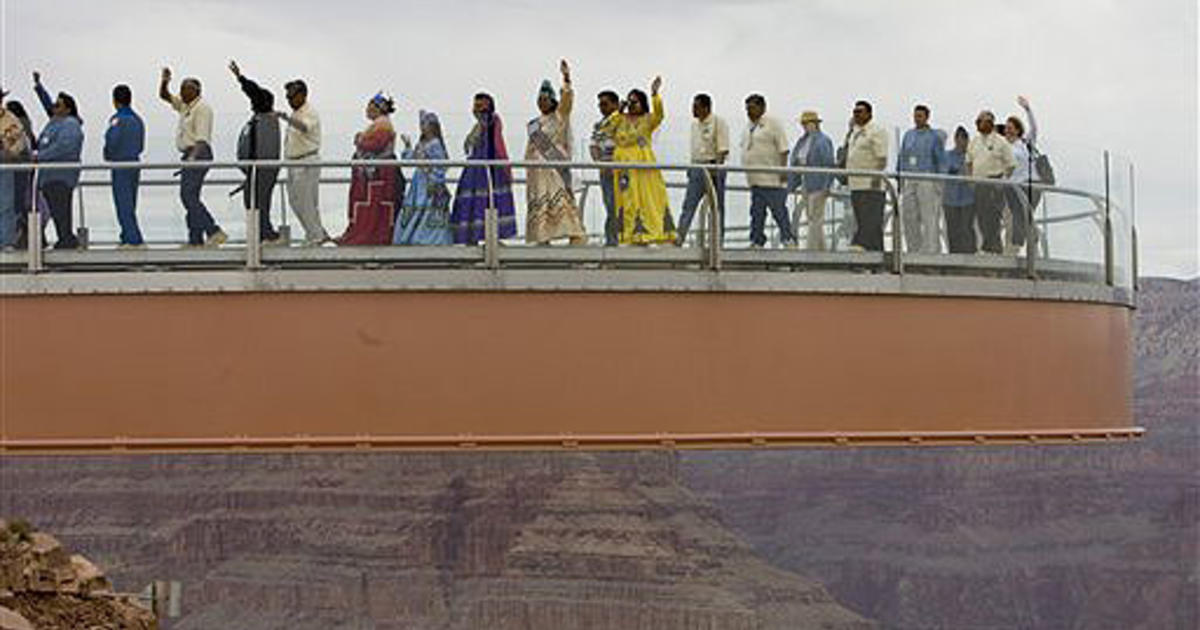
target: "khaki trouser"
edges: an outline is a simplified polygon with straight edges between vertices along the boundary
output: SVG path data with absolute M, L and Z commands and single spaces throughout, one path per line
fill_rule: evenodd
M 329 238 L 321 220 L 319 208 L 319 188 L 320 168 L 313 166 L 293 167 L 288 170 L 287 194 L 292 210 L 304 229 L 306 243 L 313 244 L 320 243 Z M 319 161 L 319 156 L 313 155 L 301 159 L 308 161 Z
M 902 201 L 904 231 L 907 243 L 907 251 L 934 254 L 941 252 L 941 232 L 939 226 L 942 213 L 942 191 L 939 182 L 907 180 L 903 182 Z
M 807 219 L 806 238 L 806 249 L 814 251 L 822 251 L 826 249 L 824 236 L 826 204 L 829 196 L 829 190 L 820 190 L 809 192 L 801 192 L 799 200 L 795 205 L 793 226 L 798 232 L 802 211 Z

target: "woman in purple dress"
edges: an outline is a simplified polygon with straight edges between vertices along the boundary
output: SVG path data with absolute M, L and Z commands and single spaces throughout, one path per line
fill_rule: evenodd
M 512 174 L 510 167 L 488 167 L 478 166 L 464 169 L 458 185 L 451 215 L 451 227 L 455 244 L 477 244 L 485 238 L 485 219 L 491 190 L 491 202 L 497 210 L 499 239 L 510 238 L 516 235 L 515 207 L 511 188 Z M 465 141 L 464 148 L 469 160 L 507 160 L 508 156 L 503 137 L 503 128 L 500 116 L 495 113 L 494 99 L 486 93 L 479 93 L 474 98 L 473 112 L 476 118 L 476 124 Z

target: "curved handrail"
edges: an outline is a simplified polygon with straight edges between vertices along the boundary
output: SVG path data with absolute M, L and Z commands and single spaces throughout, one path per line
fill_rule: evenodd
M 145 171 L 200 169 L 250 169 L 252 174 L 263 168 L 281 169 L 289 167 L 346 168 L 390 166 L 411 168 L 436 166 L 450 168 L 489 167 L 488 172 L 493 168 L 537 169 L 542 168 L 589 170 L 650 170 L 684 172 L 699 167 L 689 163 L 649 163 L 570 161 L 490 160 L 449 159 L 441 160 L 389 159 L 385 160 L 276 160 L 170 161 L 144 162 L 0 163 L 0 171 L 34 172 L 35 180 L 42 171 L 77 170 L 81 172 L 95 172 L 134 169 Z M 713 214 L 715 207 L 709 174 L 717 172 L 733 173 L 816 174 L 875 178 L 880 181 L 891 203 L 892 236 L 891 271 L 901 275 L 905 270 L 901 228 L 903 210 L 895 180 L 906 180 L 965 183 L 984 186 L 1019 187 L 1025 189 L 1086 199 L 1094 205 L 1095 211 L 1033 221 L 1030 225 L 1056 223 L 1088 218 L 1099 221 L 1115 205 L 1109 196 L 1081 189 L 1041 183 L 1020 183 L 1000 179 L 928 173 L 804 166 L 774 166 L 716 165 L 704 164 L 703 169 L 706 174 L 705 212 Z M 43 268 L 41 246 L 37 239 L 30 239 L 29 271 L 37 271 Z M 261 265 L 261 246 L 256 239 L 248 239 L 247 265 L 253 269 Z M 1036 277 L 1031 246 L 1026 253 L 1029 277 Z M 1112 238 L 1105 238 L 1105 260 L 1112 260 Z M 709 266 L 719 268 L 719 253 L 710 255 Z M 167 182 L 150 180 L 147 185 L 165 185 Z M 99 186 L 102 182 L 86 181 L 85 186 Z M 256 217 L 249 221 L 256 225 Z

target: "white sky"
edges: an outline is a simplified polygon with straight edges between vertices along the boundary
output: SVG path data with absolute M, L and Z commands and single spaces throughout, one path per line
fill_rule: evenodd
M 97 156 L 112 84 L 128 82 L 151 133 L 147 158 L 170 158 L 173 115 L 154 98 L 159 68 L 169 63 L 178 77 L 197 75 L 219 116 L 218 156 L 232 152 L 232 139 L 248 107 L 224 66 L 235 57 L 247 75 L 274 86 L 280 106 L 283 81 L 305 77 L 326 125 L 326 158 L 348 155 L 348 137 L 361 123 L 361 104 L 381 86 L 398 97 L 398 127 L 412 130 L 417 108 L 440 112 L 453 150 L 466 127 L 471 94 L 483 88 L 493 93 L 507 122 L 510 153 L 519 157 L 523 122 L 532 115 L 538 82 L 555 77 L 558 57 L 571 60 L 579 102 L 574 124 L 580 137 L 595 118 L 594 93 L 609 86 L 622 93 L 662 73 L 668 120 L 658 140 L 661 160 L 683 159 L 692 93 L 707 90 L 736 131 L 743 125 L 742 99 L 753 90 L 767 95 L 769 112 L 791 122 L 801 109 L 819 109 L 831 135 L 839 137 L 854 99 L 869 99 L 884 125 L 907 125 L 915 102 L 931 105 L 935 125 L 952 129 L 986 106 L 1003 116 L 1016 112 L 1015 95 L 1029 95 L 1042 127 L 1042 147 L 1052 158 L 1064 184 L 1097 187 L 1103 149 L 1114 152 L 1118 166 L 1135 162 L 1143 273 L 1189 277 L 1199 274 L 1197 208 L 1197 3 L 1193 0 L 1006 0 L 846 1 L 834 0 L 656 2 L 652 0 L 593 2 L 487 1 L 145 0 L 0 0 L 0 81 L 28 106 L 34 103 L 29 75 L 39 68 L 49 89 L 73 92 L 87 121 L 87 154 Z M 1121 176 L 1113 189 L 1124 200 L 1127 186 Z

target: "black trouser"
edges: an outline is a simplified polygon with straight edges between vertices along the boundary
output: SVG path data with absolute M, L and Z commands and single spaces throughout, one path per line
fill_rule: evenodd
M 17 220 L 15 244 L 19 248 L 27 248 L 28 220 L 28 215 L 33 203 L 31 188 L 33 173 L 25 171 L 14 171 L 13 175 L 14 183 L 14 210 L 17 214 Z
M 271 223 L 270 212 L 273 192 L 280 170 L 273 168 L 265 169 L 251 169 L 257 172 L 253 177 L 248 173 L 243 186 L 243 200 L 245 209 L 258 208 L 259 214 L 260 240 L 275 240 L 280 236 Z M 250 185 L 253 180 L 254 186 Z
M 1024 246 L 1034 211 L 1040 201 L 1041 191 L 1037 190 L 1031 190 L 1027 185 L 1020 185 L 1004 189 L 1006 202 L 1012 216 L 1011 244 L 1018 246 Z M 1030 202 L 1026 205 L 1025 200 Z
M 41 184 L 41 189 L 46 198 L 57 235 L 57 240 L 54 246 L 55 249 L 73 249 L 78 246 L 78 242 L 73 232 L 72 221 L 72 203 L 74 187 L 62 182 L 48 182 Z
M 950 253 L 969 253 L 973 254 L 977 252 L 977 243 L 975 227 L 976 217 L 975 205 L 955 206 L 944 205 L 943 209 L 947 232 L 948 249 Z
M 883 251 L 883 214 L 886 200 L 884 191 L 879 190 L 852 190 L 851 195 L 851 201 L 855 216 L 857 229 L 851 243 L 869 251 Z
M 977 219 L 983 242 L 981 248 L 984 251 L 998 254 L 1003 252 L 1003 246 L 1000 232 L 1002 215 L 1005 201 L 1003 189 L 999 186 L 985 185 L 978 185 L 975 192 Z

